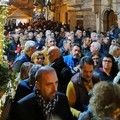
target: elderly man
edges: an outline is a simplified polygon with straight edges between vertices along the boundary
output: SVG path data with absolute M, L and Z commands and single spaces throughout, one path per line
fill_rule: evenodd
M 18 103 L 16 107 L 14 117 L 13 119 L 18 120 L 54 120 L 73 120 L 73 117 L 70 111 L 70 110 L 67 98 L 65 95 L 57 92 L 58 80 L 57 75 L 55 71 L 52 67 L 48 66 L 43 66 L 37 71 L 36 76 L 36 87 L 35 91 L 22 99 L 18 101 Z
M 102 45 L 98 42 L 92 42 L 90 46 L 90 51 L 86 53 L 85 57 L 86 56 L 90 56 L 95 53 L 99 53 L 101 46 Z M 100 54 L 101 56 L 103 55 L 101 54 Z
M 12 66 L 13 70 L 13 71 L 20 72 L 21 65 L 25 62 L 29 62 L 32 60 L 30 59 L 32 54 L 36 51 L 36 46 L 35 42 L 30 40 L 31 41 L 27 41 L 25 44 L 24 49 L 24 53 L 19 56 L 14 62 Z
M 57 74 L 58 78 L 59 85 L 58 83 L 59 87 L 58 90 L 63 93 L 66 93 L 66 89 L 69 82 L 72 76 L 71 70 L 64 61 L 62 56 L 61 52 L 58 47 L 54 46 L 51 46 L 48 50 L 48 58 L 50 62 L 50 66 L 54 68 Z
M 91 57 L 86 56 L 82 58 L 80 62 L 80 72 L 75 74 L 71 79 L 71 80 L 68 85 L 67 88 L 67 92 L 66 92 L 70 106 L 71 106 L 71 110 L 76 119 L 77 120 L 78 117 L 80 113 L 81 112 L 85 111 L 87 108 L 87 104 L 88 106 L 90 96 L 88 94 L 93 87 L 95 83 L 96 83 L 100 80 L 94 76 L 93 77 L 94 63 Z

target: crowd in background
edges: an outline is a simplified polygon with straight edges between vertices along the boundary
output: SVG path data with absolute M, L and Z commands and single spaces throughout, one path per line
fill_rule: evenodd
M 65 99 L 65 102 L 67 98 L 71 111 L 67 110 L 68 117 L 63 116 L 58 114 L 58 118 L 60 115 L 62 120 L 89 120 L 98 120 L 109 119 L 119 119 L 120 111 L 120 106 L 118 102 L 120 98 L 118 94 L 116 95 L 117 91 L 119 94 L 120 88 L 119 86 L 120 82 L 120 29 L 116 26 L 112 25 L 109 31 L 107 31 L 98 33 L 91 28 L 85 29 L 79 27 L 81 26 L 76 26 L 75 30 L 70 30 L 69 25 L 67 24 L 62 24 L 57 22 L 41 20 L 39 19 L 30 24 L 24 24 L 24 25 L 20 23 L 16 26 L 10 25 L 5 27 L 5 31 L 4 34 L 10 42 L 4 51 L 4 60 L 8 61 L 13 72 L 18 72 L 15 80 L 17 87 L 15 94 L 14 101 L 11 108 L 10 113 L 10 119 L 18 119 L 15 115 L 22 116 L 19 113 L 20 108 L 18 108 L 17 104 L 23 105 L 21 101 L 24 101 L 24 97 L 35 91 L 35 95 L 39 98 L 38 94 L 43 95 L 38 91 L 40 91 L 39 86 L 36 82 L 38 78 L 35 77 L 41 74 L 37 71 L 42 71 L 42 68 L 49 66 L 48 70 L 53 71 L 51 68 L 54 68 L 57 76 L 58 82 L 58 86 L 56 91 L 58 91 L 68 97 L 63 99 Z M 99 99 L 103 102 L 97 104 L 98 98 L 94 102 L 94 96 L 98 97 L 100 95 Z M 108 93 L 114 96 L 112 97 L 110 102 L 107 97 Z M 52 120 L 52 118 L 46 118 L 46 115 L 50 112 L 44 113 L 43 110 L 44 115 L 44 119 Z M 21 117 L 21 120 L 27 119 L 27 112 L 25 116 Z M 52 107 L 57 109 L 54 104 L 50 103 Z M 56 104 L 57 97 L 53 98 L 53 99 Z M 105 102 L 105 99 L 101 98 L 104 96 L 108 102 Z M 98 104 L 99 110 L 97 111 L 98 108 L 95 108 Z M 43 75 L 47 78 L 47 73 Z M 117 115 L 112 113 L 117 111 Z M 42 99 L 44 103 L 44 94 Z M 71 116 L 70 111 L 72 114 L 73 118 Z M 96 88 L 93 88 L 95 84 Z M 39 103 L 41 108 L 40 100 Z M 101 85 L 101 89 L 99 88 Z M 104 105 L 102 105 L 104 101 Z M 62 109 L 60 106 L 60 110 Z M 105 94 L 102 93 L 105 92 Z M 44 106 L 41 107 L 44 108 Z

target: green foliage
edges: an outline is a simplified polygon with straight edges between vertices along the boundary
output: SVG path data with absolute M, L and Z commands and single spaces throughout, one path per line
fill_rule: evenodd
M 0 80 L 0 89 L 4 91 L 8 90 L 6 91 L 8 91 L 9 87 L 8 89 L 7 85 L 9 81 L 12 85 L 12 87 L 15 87 L 14 81 L 16 76 L 16 73 L 12 72 L 9 67 L 9 63 L 7 62 L 1 62 L 0 65 L 0 77 L 1 75 Z
M 3 49 L 6 50 L 8 49 L 8 45 L 10 44 L 11 40 L 7 39 L 9 38 L 4 37 L 3 42 Z
M 0 65 L 0 77 L 1 75 L 0 80 L 0 86 L 4 85 L 6 83 L 10 80 L 11 73 L 9 69 L 8 63 L 6 62 L 1 62 Z

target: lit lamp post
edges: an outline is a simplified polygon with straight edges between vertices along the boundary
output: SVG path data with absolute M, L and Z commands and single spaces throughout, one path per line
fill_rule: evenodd
M 7 2 L 9 2 L 9 0 L 0 0 L 0 61 L 4 60 L 3 59 L 3 47 L 4 33 L 4 23 L 5 19 L 7 16 Z

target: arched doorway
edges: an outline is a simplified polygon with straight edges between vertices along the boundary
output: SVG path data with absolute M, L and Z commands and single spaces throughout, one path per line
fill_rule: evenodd
M 108 31 L 112 25 L 117 25 L 118 26 L 117 20 L 118 22 L 117 16 L 114 12 L 113 10 L 107 10 L 104 15 L 104 19 L 103 23 L 104 25 L 104 31 Z

